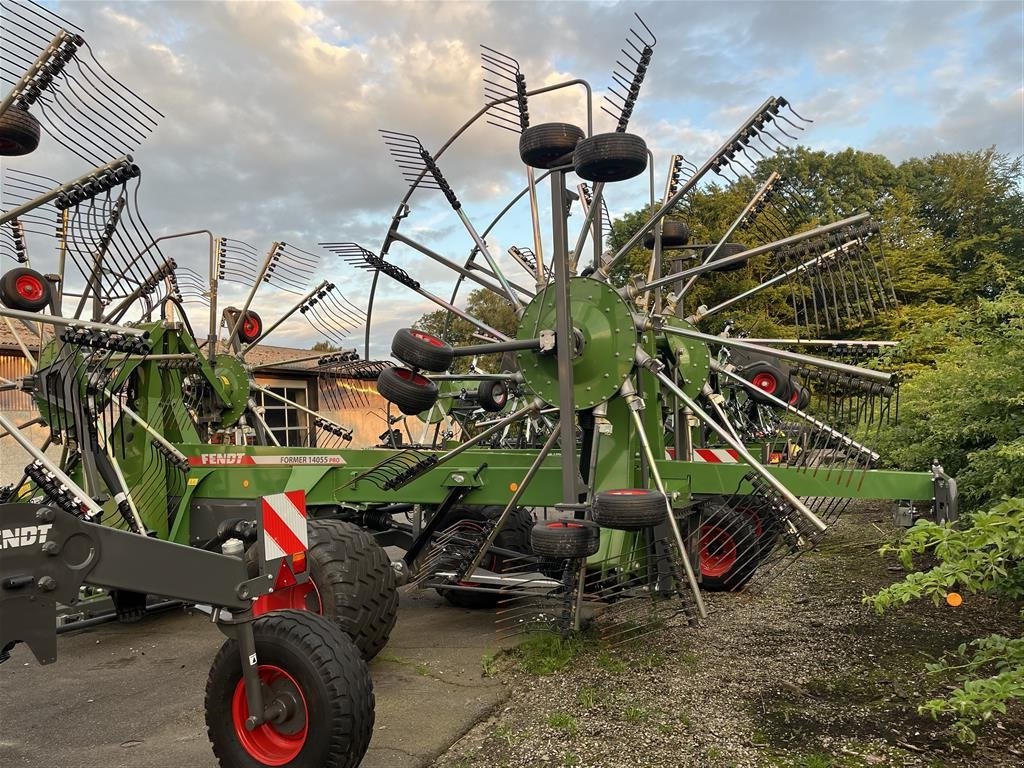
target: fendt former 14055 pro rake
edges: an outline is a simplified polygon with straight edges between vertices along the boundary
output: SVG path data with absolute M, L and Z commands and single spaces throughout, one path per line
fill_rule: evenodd
M 0 0 L 4 23 L 0 53 L 10 91 L 0 106 L 0 155 L 66 151 L 94 169 L 67 183 L 5 166 L 0 248 L 14 264 L 0 279 L 1 313 L 32 369 L 0 387 L 30 395 L 39 415 L 20 425 L 0 412 L 3 435 L 29 455 L 22 478 L 0 491 L 0 661 L 22 640 L 44 664 L 56 659 L 55 606 L 76 604 L 87 584 L 108 590 L 122 619 L 140 614 L 151 594 L 203 605 L 229 638 L 211 669 L 205 701 L 210 738 L 221 765 L 353 766 L 360 762 L 372 735 L 373 695 L 365 662 L 386 645 L 402 582 L 439 590 L 455 606 L 495 607 L 501 631 L 574 631 L 591 624 L 613 641 L 634 637 L 671 613 L 695 623 L 707 615 L 705 592 L 761 588 L 793 558 L 813 546 L 853 498 L 930 504 L 942 520 L 956 517 L 956 483 L 937 466 L 918 473 L 881 470 L 871 438 L 897 412 L 897 376 L 860 365 L 880 344 L 841 337 L 896 305 L 876 223 L 865 213 L 821 224 L 796 188 L 764 165 L 810 124 L 782 97 L 767 98 L 700 166 L 673 154 L 660 199 L 655 194 L 654 159 L 643 138 L 627 130 L 657 42 L 643 21 L 627 37 L 604 109 L 615 129 L 595 134 L 591 87 L 581 79 L 530 89 L 515 58 L 483 47 L 486 104 L 432 152 L 414 134 L 381 131 L 409 185 L 377 249 L 346 241 L 303 247 L 276 241 L 262 257 L 251 245 L 203 230 L 153 237 L 137 210 L 141 173 L 128 154 L 153 130 L 162 115 L 101 68 L 78 30 L 39 5 Z M 277 327 L 300 319 L 337 344 L 365 326 L 365 349 L 306 356 L 328 402 L 342 378 L 368 381 L 387 401 L 387 428 L 376 448 L 350 448 L 351 428 L 257 383 L 252 354 Z M 481 121 L 516 133 L 526 184 L 485 227 L 475 224 L 441 165 L 450 146 Z M 451 345 L 437 329 L 402 328 L 393 336 L 392 361 L 370 359 L 374 315 L 387 279 L 444 310 L 447 329 L 470 328 L 474 343 Z M 467 233 L 468 258 L 448 257 L 402 230 L 414 199 L 437 190 Z M 713 179 L 751 191 L 729 225 L 718 232 L 681 216 L 689 196 Z M 792 312 L 795 339 L 753 339 L 720 318 L 726 310 L 766 296 Z M 608 248 L 610 186 L 647 175 L 650 216 L 616 248 Z M 581 93 L 578 123 L 531 123 L 529 106 L 557 92 Z M 465 286 L 495 294 L 515 312 L 512 331 L 466 310 Z M 160 245 L 181 237 L 206 238 L 208 274 L 164 256 Z M 266 397 L 305 414 L 298 448 L 267 422 Z M 708 277 L 736 272 L 746 279 L 737 295 L 709 306 L 694 301 Z M 367 270 L 369 301 L 365 312 L 320 273 Z M 441 297 L 413 274 L 423 261 L 450 268 L 454 288 Z M 270 325 L 256 313 L 262 286 L 297 296 Z M 492 237 L 522 209 L 527 242 L 497 254 Z M 249 288 L 241 307 L 222 307 L 218 296 L 225 283 Z M 53 270 L 40 253 L 47 240 L 57 246 Z M 550 194 L 550 222 L 542 222 L 540 193 Z M 394 563 L 382 546 L 399 545 L 405 553 Z M 197 306 L 208 313 L 202 328 L 192 322 Z

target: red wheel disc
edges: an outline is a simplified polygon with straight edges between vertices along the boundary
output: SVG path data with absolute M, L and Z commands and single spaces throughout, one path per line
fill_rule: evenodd
M 20 275 L 15 282 L 15 289 L 18 295 L 22 298 L 31 301 L 36 301 L 43 297 L 45 289 L 40 279 L 32 275 Z
M 287 729 L 294 732 L 283 732 L 274 722 L 261 724 L 251 731 L 246 728 L 245 722 L 250 714 L 243 680 L 238 681 L 232 699 L 232 720 L 236 736 L 244 749 L 255 760 L 267 766 L 282 766 L 294 760 L 301 752 L 306 742 L 309 728 L 307 703 L 301 689 L 293 677 L 284 670 L 274 665 L 260 664 L 257 671 L 264 690 L 265 701 L 279 693 L 292 693 L 297 710 L 290 714 L 286 725 L 301 718 L 301 725 Z
M 644 489 L 616 489 L 607 491 L 608 495 L 623 496 L 636 496 L 648 494 L 648 491 Z
M 322 602 L 318 590 L 310 578 L 306 582 L 288 587 L 277 589 L 272 593 L 260 596 L 253 604 L 253 615 L 257 617 L 273 611 L 289 609 L 307 611 L 323 616 Z
M 583 528 L 584 526 L 578 523 L 561 520 L 559 521 L 553 521 L 546 523 L 546 528 Z
M 776 390 L 778 386 L 778 382 L 775 376 L 769 373 L 762 372 L 755 375 L 751 381 L 758 388 L 769 394 L 773 394 Z
M 705 524 L 701 526 L 699 547 L 701 573 L 706 576 L 719 577 L 729 573 L 735 565 L 737 560 L 737 547 L 731 534 L 718 526 Z
M 422 376 L 406 368 L 396 368 L 395 371 L 399 378 L 421 387 L 425 387 L 429 385 L 429 380 Z
M 261 324 L 258 319 L 250 315 L 243 320 L 241 331 L 243 336 L 254 339 L 260 335 L 261 331 Z
M 422 341 L 424 341 L 436 347 L 444 347 L 446 343 L 434 336 L 418 330 L 411 330 L 410 335 Z

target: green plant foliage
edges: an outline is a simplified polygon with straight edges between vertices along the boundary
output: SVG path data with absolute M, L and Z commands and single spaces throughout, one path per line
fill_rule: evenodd
M 921 326 L 908 336 L 888 362 L 902 368 L 907 359 L 915 360 L 920 370 L 901 389 L 900 422 L 882 434 L 881 452 L 896 468 L 919 469 L 937 459 L 947 472 L 958 477 L 962 501 L 968 509 L 981 509 L 1003 496 L 1017 494 L 1024 485 L 1024 295 L 1013 290 L 994 300 L 980 300 L 971 311 L 960 311 L 945 321 Z M 920 368 L 931 354 L 935 356 L 931 368 Z
M 951 592 L 990 593 L 1017 599 L 1024 597 L 1024 498 L 1007 499 L 986 512 L 975 513 L 964 526 L 943 525 L 919 520 L 899 544 L 886 546 L 881 552 L 895 552 L 906 569 L 913 570 L 916 559 L 934 557 L 937 563 L 927 570 L 913 571 L 903 580 L 865 598 L 879 613 L 923 597 L 940 604 Z M 1000 713 L 1006 713 L 1008 702 L 1024 698 L 1024 638 L 1011 639 L 1000 635 L 991 635 L 960 646 L 956 652 L 927 667 L 932 676 L 951 677 L 958 683 L 948 695 L 927 700 L 919 708 L 919 712 L 937 717 L 944 714 L 954 716 L 953 733 L 962 740 L 972 742 L 976 739 L 975 728 Z

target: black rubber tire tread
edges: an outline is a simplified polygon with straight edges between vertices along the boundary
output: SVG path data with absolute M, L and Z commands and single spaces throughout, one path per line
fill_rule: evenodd
M 377 380 L 376 387 L 379 394 L 397 406 L 402 413 L 412 416 L 421 413 L 434 405 L 438 397 L 438 391 L 435 383 L 427 380 L 425 385 L 414 383 L 413 377 L 419 377 L 416 373 L 404 368 L 392 367 L 382 370 Z M 409 374 L 410 378 L 404 378 L 397 372 L 401 370 Z
M 412 328 L 400 328 L 393 337 L 391 350 L 394 356 L 411 367 L 442 374 L 450 368 L 454 358 L 454 352 L 451 346 L 431 334 Z M 417 337 L 415 334 L 423 334 L 436 339 L 440 345 L 436 345 Z
M 679 248 L 687 245 L 691 235 L 688 225 L 680 221 L 667 219 L 662 222 L 662 249 L 668 249 Z M 643 243 L 644 249 L 653 250 L 655 243 L 654 232 L 650 231 L 645 236 Z
M 527 556 L 530 552 L 530 533 L 534 524 L 532 514 L 526 506 L 513 509 L 508 520 L 496 538 L 494 546 L 522 552 Z M 437 592 L 441 595 L 453 606 L 470 609 L 487 609 L 496 607 L 501 599 L 500 592 L 470 592 L 438 588 Z M 466 519 L 484 521 L 493 521 L 505 510 L 503 506 L 470 507 L 466 506 L 455 506 L 448 514 L 443 522 L 441 530 L 452 526 L 459 520 Z M 502 559 L 497 555 L 498 563 L 484 561 L 484 566 L 496 572 L 502 572 Z
M 256 340 L 263 332 L 263 325 L 262 318 L 255 311 L 247 310 L 241 319 L 238 324 L 237 336 L 240 341 L 244 343 L 249 344 Z M 257 330 L 253 333 L 248 333 L 244 326 L 246 319 L 255 319 L 257 326 Z
M 523 163 L 530 167 L 547 170 L 569 163 L 567 155 L 571 154 L 579 141 L 585 137 L 584 131 L 575 125 L 564 123 L 544 123 L 528 127 L 522 132 L 519 142 L 519 152 Z
M 37 119 L 29 111 L 13 106 L 0 116 L 0 156 L 14 157 L 27 155 L 36 150 L 39 144 L 41 135 L 41 128 Z
M 0 301 L 9 308 L 23 311 L 38 312 L 49 306 L 52 298 L 52 287 L 49 281 L 40 273 L 27 267 L 18 267 L 5 272 L 0 279 Z M 35 300 L 29 300 L 19 295 L 16 288 L 17 280 L 23 276 L 30 276 L 40 281 L 43 288 L 42 296 Z
M 593 520 L 601 527 L 627 531 L 638 531 L 661 524 L 667 517 L 666 497 L 657 490 L 623 489 L 631 491 L 625 494 L 620 490 L 606 490 L 596 494 L 593 507 Z
M 715 576 L 705 574 L 698 555 L 698 566 L 701 570 L 701 587 L 708 591 L 734 591 L 746 584 L 755 572 L 760 561 L 760 548 L 753 523 L 747 515 L 719 501 L 708 501 L 702 510 L 700 518 L 700 532 L 699 551 L 704 551 L 703 527 L 709 523 L 724 530 L 731 538 L 737 550 L 737 558 L 732 568 L 725 573 Z
M 801 384 L 794 383 L 793 390 L 798 394 L 794 402 L 790 403 L 799 410 L 805 410 L 810 403 L 811 395 L 809 388 Z
M 324 614 L 354 641 L 364 659 L 372 659 L 386 644 L 397 618 L 399 600 L 395 574 L 389 557 L 371 534 L 353 524 L 335 520 L 310 520 L 308 524 L 309 546 L 307 554 L 311 577 L 319 593 Z
M 369 747 L 375 718 L 373 689 L 368 667 L 351 640 L 325 619 L 315 614 L 298 611 L 276 611 L 254 620 L 253 624 L 258 662 L 277 665 L 296 680 L 307 703 L 309 730 L 302 752 L 286 765 L 290 768 L 357 768 Z M 253 759 L 236 737 L 232 720 L 232 696 L 242 673 L 237 641 L 229 639 L 222 646 L 210 668 L 204 701 L 207 730 L 217 762 L 225 768 L 265 768 L 265 764 Z
M 600 527 L 593 522 L 573 519 L 541 521 L 534 525 L 531 532 L 531 549 L 535 555 L 559 559 L 572 559 L 589 557 L 598 551 L 600 543 Z
M 648 158 L 647 147 L 643 139 L 635 134 L 613 132 L 595 135 L 581 140 L 576 146 L 573 156 L 573 163 L 576 174 L 586 180 L 594 182 L 616 182 L 636 177 L 646 170 Z
M 775 391 L 770 393 L 773 397 L 788 403 L 792 393 L 792 385 L 789 371 L 774 363 L 764 360 L 760 360 L 752 363 L 741 370 L 740 375 L 747 380 L 752 382 L 759 373 L 766 373 L 775 377 L 777 384 Z M 774 405 L 772 401 L 758 389 L 756 390 L 747 390 L 748 395 L 758 402 Z
M 748 250 L 744 244 L 725 242 L 718 250 L 715 254 L 711 264 L 713 264 L 721 260 L 738 254 Z M 750 260 L 746 260 L 717 268 L 714 271 L 725 273 L 737 271 L 747 266 Z M 701 260 L 706 260 L 714 246 L 708 246 L 702 251 Z
M 508 385 L 502 381 L 482 381 L 478 387 L 477 392 L 477 402 L 485 411 L 495 413 L 500 412 L 508 402 Z

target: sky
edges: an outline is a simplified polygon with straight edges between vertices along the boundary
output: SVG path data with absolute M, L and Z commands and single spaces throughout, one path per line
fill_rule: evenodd
M 593 87 L 595 132 L 610 131 L 615 123 L 598 109 L 636 12 L 659 40 L 630 125 L 652 148 L 658 190 L 673 152 L 700 164 L 768 96 L 783 96 L 815 124 L 800 137 L 811 148 L 833 151 L 850 146 L 900 160 L 941 151 L 971 151 L 992 146 L 1013 156 L 1024 152 L 1024 5 L 1020 2 L 573 2 L 279 2 L 47 2 L 48 6 L 79 26 L 104 66 L 166 115 L 134 157 L 144 171 L 139 206 L 155 235 L 204 228 L 248 242 L 261 252 L 278 239 L 318 254 L 320 241 L 354 241 L 377 251 L 406 187 L 377 130 L 382 128 L 414 134 L 433 151 L 483 105 L 480 43 L 517 58 L 530 88 L 582 77 Z M 441 167 L 476 227 L 481 230 L 526 181 L 514 134 L 479 122 L 469 129 L 443 157 Z M 438 192 L 416 192 L 401 231 L 459 262 L 467 258 L 473 242 Z M 387 356 L 390 334 L 435 306 L 386 278 L 375 298 L 371 357 Z M 531 122 L 587 123 L 582 89 L 574 87 L 530 100 Z M 316 277 L 332 279 L 354 305 L 366 306 L 370 277 L 324 252 Z M 450 296 L 453 273 L 406 249 L 394 248 L 389 257 L 438 295 Z M 88 168 L 44 138 L 40 150 L 15 166 L 68 180 Z M 528 210 L 520 203 L 488 242 L 496 253 L 532 242 Z M 642 206 L 648 183 L 645 177 L 610 186 L 605 193 L 613 216 Z M 302 321 L 288 321 L 267 342 L 307 347 L 322 337 Z M 261 289 L 253 304 L 269 325 L 295 297 Z M 179 243 L 173 256 L 204 271 L 206 245 L 198 240 Z M 504 257 L 511 278 L 527 282 L 525 273 Z M 228 299 L 240 300 L 244 288 L 225 286 Z M 206 325 L 197 305 L 192 325 Z M 361 329 L 351 342 L 362 349 Z M 542 213 L 550 193 L 541 189 Z

